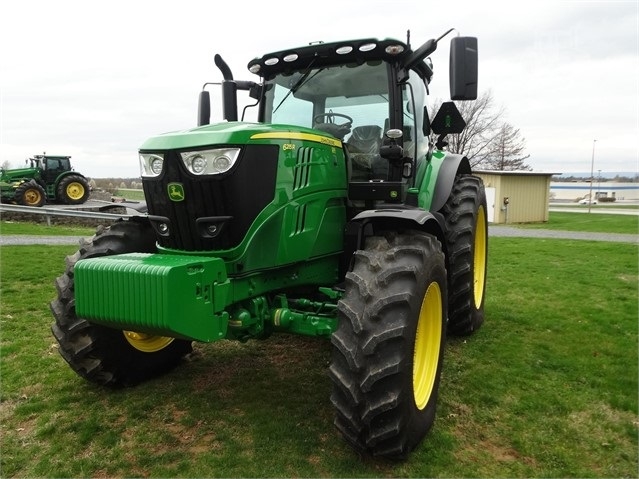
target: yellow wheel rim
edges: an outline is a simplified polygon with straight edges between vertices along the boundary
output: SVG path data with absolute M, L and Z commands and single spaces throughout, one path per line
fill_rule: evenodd
M 163 349 L 173 342 L 174 338 L 161 336 L 150 335 L 131 331 L 123 331 L 126 340 L 135 348 L 141 351 L 150 353 L 159 351 Z
M 66 188 L 66 192 L 68 197 L 74 200 L 78 200 L 82 198 L 85 192 L 85 188 L 81 183 L 77 182 L 70 182 Z
M 487 231 L 484 207 L 480 206 L 477 213 L 474 246 L 473 270 L 474 274 L 474 294 L 475 308 L 479 309 L 482 303 L 484 291 L 484 286 L 486 278 L 487 239 Z
M 441 344 L 442 330 L 442 294 L 438 283 L 432 282 L 428 287 L 421 306 L 416 333 L 413 364 L 413 388 L 415 404 L 420 411 L 424 409 L 432 393 L 437 372 Z
M 29 189 L 25 191 L 24 198 L 25 203 L 30 206 L 39 204 L 40 203 L 42 199 L 42 195 L 40 193 L 37 189 Z

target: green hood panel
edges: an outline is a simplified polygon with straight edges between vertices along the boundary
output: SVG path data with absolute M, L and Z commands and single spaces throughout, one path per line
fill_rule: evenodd
M 139 148 L 143 151 L 154 151 L 174 149 L 187 149 L 215 145 L 244 145 L 250 142 L 271 142 L 275 139 L 283 139 L 290 135 L 292 140 L 300 135 L 304 135 L 309 139 L 314 138 L 317 142 L 333 144 L 340 147 L 342 143 L 327 134 L 308 128 L 303 128 L 298 126 L 277 124 L 269 125 L 259 123 L 237 122 L 222 122 L 191 129 L 166 133 L 149 139 Z
M 2 170 L 0 176 L 0 180 L 4 182 L 10 182 L 21 179 L 26 178 L 40 178 L 40 170 L 33 168 L 21 168 L 19 169 L 14 169 Z

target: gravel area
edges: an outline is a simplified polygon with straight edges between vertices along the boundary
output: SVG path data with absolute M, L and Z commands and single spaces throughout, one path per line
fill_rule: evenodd
M 80 239 L 83 237 L 71 236 L 46 236 L 24 235 L 0 235 L 0 246 L 5 245 L 61 245 L 70 244 L 79 245 Z

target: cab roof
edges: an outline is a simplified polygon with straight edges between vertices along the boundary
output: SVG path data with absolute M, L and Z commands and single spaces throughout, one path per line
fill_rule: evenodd
M 403 68 L 406 61 L 413 52 L 410 46 L 401 41 L 390 38 L 381 40 L 374 38 L 363 38 L 365 39 L 348 40 L 329 43 L 318 42 L 303 46 L 266 54 L 260 58 L 256 58 L 249 62 L 247 66 L 250 72 L 267 79 L 277 74 L 301 71 L 311 68 L 325 67 L 334 65 L 349 64 L 359 65 L 365 62 L 378 61 L 384 61 L 397 64 L 399 68 Z M 432 76 L 432 69 L 422 60 L 413 67 L 420 75 L 429 81 Z

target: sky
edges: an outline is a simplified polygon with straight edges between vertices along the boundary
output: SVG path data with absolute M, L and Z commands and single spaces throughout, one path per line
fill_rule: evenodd
M 478 37 L 479 54 L 479 93 L 490 91 L 496 106 L 505 110 L 503 119 L 519 130 L 530 156 L 526 161 L 535 171 L 569 174 L 575 172 L 639 172 L 639 1 L 464 1 L 392 0 L 302 2 L 285 0 L 255 2 L 111 0 L 107 2 L 64 0 L 4 0 L 0 5 L 0 163 L 21 168 L 25 159 L 39 153 L 70 155 L 75 170 L 93 178 L 139 178 L 138 149 L 148 137 L 197 126 L 197 98 L 203 84 L 223 79 L 212 59 L 217 52 L 229 64 L 236 80 L 259 80 L 245 68 L 250 60 L 263 54 L 317 41 L 327 42 L 369 37 L 405 39 L 409 30 L 413 49 L 453 28 L 461 35 Z M 431 57 L 435 68 L 428 101 L 448 100 L 448 35 Z M 213 121 L 221 119 L 221 104 L 213 93 Z

